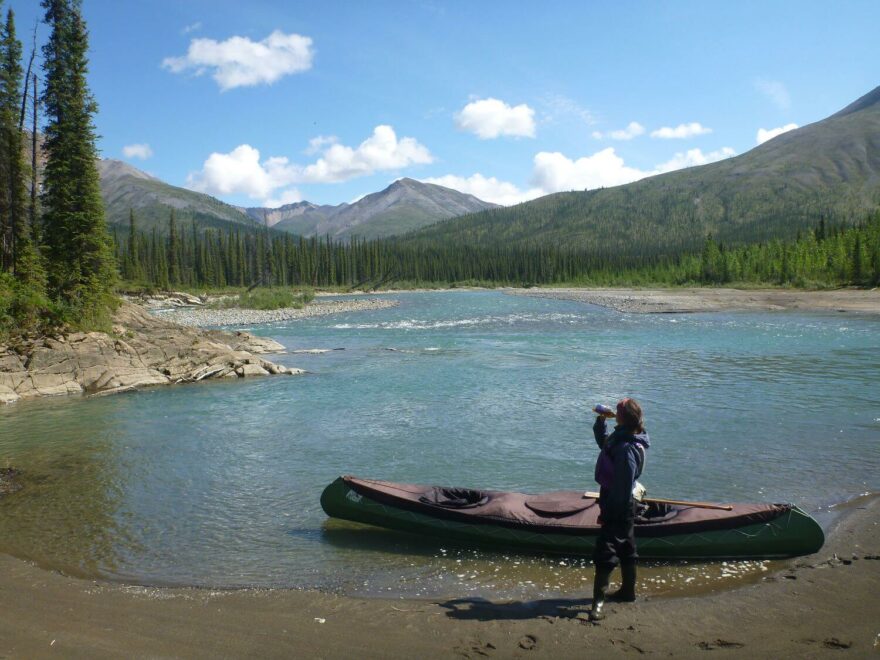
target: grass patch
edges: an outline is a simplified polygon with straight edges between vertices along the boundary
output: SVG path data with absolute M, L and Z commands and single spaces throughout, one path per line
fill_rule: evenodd
M 242 292 L 237 296 L 231 296 L 215 302 L 211 307 L 218 308 L 239 308 L 261 310 L 271 310 L 289 308 L 299 309 L 314 299 L 315 295 L 312 289 L 296 289 L 284 287 L 256 288 L 250 292 Z

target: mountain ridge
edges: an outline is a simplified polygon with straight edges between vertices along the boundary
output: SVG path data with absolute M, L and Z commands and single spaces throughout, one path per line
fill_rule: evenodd
M 354 236 L 367 239 L 380 238 L 401 234 L 453 217 L 498 206 L 457 190 L 404 177 L 393 182 L 383 190 L 368 194 L 353 202 L 336 205 L 317 205 L 307 201 L 298 202 L 273 209 L 267 209 L 258 207 L 243 209 L 251 218 L 264 221 L 272 219 L 271 227 L 308 237 L 318 235 L 347 240 Z
M 257 223 L 234 207 L 211 196 L 171 185 L 123 161 L 112 159 L 100 159 L 98 165 L 102 197 L 104 201 L 106 218 L 109 225 L 127 226 L 130 211 L 134 209 L 137 226 L 143 230 L 156 229 L 161 232 L 167 231 L 170 212 L 174 210 L 179 221 L 191 221 L 206 227 L 227 227 L 235 226 L 256 227 Z
M 577 246 L 600 255 L 612 249 L 639 259 L 648 255 L 681 253 L 699 248 L 708 234 L 732 245 L 793 237 L 798 232 L 813 228 L 823 218 L 853 219 L 880 206 L 880 86 L 829 117 L 782 134 L 738 156 L 701 166 L 661 174 L 612 188 L 556 193 L 512 207 L 483 211 L 420 230 L 405 239 L 423 243 L 448 242 L 487 246 L 499 244 Z
M 229 228 L 236 226 L 250 228 L 265 226 L 308 237 L 319 235 L 346 241 L 355 236 L 368 239 L 382 238 L 403 234 L 452 217 L 497 206 L 456 190 L 407 178 L 399 179 L 380 191 L 369 194 L 354 202 L 335 205 L 318 205 L 305 200 L 273 209 L 261 207 L 243 208 L 230 205 L 211 196 L 169 184 L 123 161 L 112 159 L 98 160 L 101 189 L 108 225 L 127 227 L 130 210 L 134 210 L 137 226 L 143 230 L 157 229 L 161 233 L 167 232 L 170 213 L 174 210 L 179 221 L 192 222 L 201 227 Z

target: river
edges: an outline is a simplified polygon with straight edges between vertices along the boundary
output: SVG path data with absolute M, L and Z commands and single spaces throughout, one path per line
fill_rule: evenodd
M 822 518 L 829 506 L 880 486 L 880 317 L 792 312 L 637 315 L 574 302 L 513 296 L 493 291 L 397 293 L 398 308 L 303 319 L 247 329 L 282 342 L 289 349 L 339 349 L 320 354 L 288 353 L 273 360 L 309 370 L 307 375 L 165 387 L 109 397 L 25 401 L 0 409 L 0 462 L 22 469 L 24 489 L 0 500 L 0 550 L 71 574 L 158 585 L 314 587 L 368 595 L 539 597 L 588 589 L 592 574 L 589 561 L 472 551 L 326 519 L 317 502 L 322 488 L 341 473 L 408 482 L 539 491 L 593 486 L 592 404 L 632 396 L 642 403 L 652 444 L 643 480 L 653 496 L 729 501 L 791 501 Z M 704 583 L 767 570 L 760 562 L 724 566 L 698 565 L 659 566 L 643 574 L 661 593 L 676 584 Z

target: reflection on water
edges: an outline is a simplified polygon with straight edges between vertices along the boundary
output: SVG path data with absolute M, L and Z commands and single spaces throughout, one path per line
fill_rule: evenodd
M 316 587 L 370 595 L 501 597 L 520 599 L 589 596 L 592 574 L 589 562 L 579 558 L 512 555 L 442 545 L 401 534 L 326 519 L 317 501 L 323 487 L 343 473 L 407 482 L 538 492 L 591 486 L 595 451 L 588 405 L 632 394 L 643 402 L 653 443 L 644 480 L 654 496 L 727 501 L 793 501 L 812 511 L 880 486 L 880 338 L 880 318 L 798 314 L 626 315 L 572 302 L 506 296 L 493 292 L 402 294 L 398 308 L 288 322 L 256 329 L 295 350 L 345 348 L 324 353 L 290 353 L 277 360 L 309 370 L 309 375 L 169 387 L 105 398 L 28 401 L 0 409 L 0 464 L 21 468 L 23 490 L 0 499 L 0 550 L 70 572 L 155 584 L 242 585 Z M 726 564 L 653 564 L 640 571 L 641 588 L 653 593 L 677 593 L 759 578 L 773 565 L 762 561 Z
M 2 460 L 23 470 L 18 480 L 23 488 L 0 501 L 0 551 L 22 557 L 78 575 L 93 575 L 100 570 L 114 570 L 118 564 L 118 551 L 133 544 L 127 521 L 117 516 L 124 489 L 117 449 L 113 436 L 113 415 L 84 416 L 70 415 L 69 408 L 83 405 L 83 401 L 73 401 L 54 406 L 33 406 L 26 404 L 19 409 L 6 409 L 0 422 L 5 438 L 27 438 L 31 442 L 3 443 Z

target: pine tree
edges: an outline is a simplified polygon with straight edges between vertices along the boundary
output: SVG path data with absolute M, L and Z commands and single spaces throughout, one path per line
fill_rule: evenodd
M 81 10 L 81 0 L 42 0 L 46 23 L 52 28 L 49 40 L 43 48 L 45 80 L 43 101 L 48 121 L 45 131 L 46 162 L 42 197 L 43 219 L 43 244 L 47 261 L 48 284 L 51 295 L 76 310 L 81 324 L 105 323 L 108 310 L 113 303 L 112 292 L 116 282 L 116 266 L 106 226 L 96 163 L 95 131 L 93 120 L 97 107 L 86 83 L 88 37 Z

